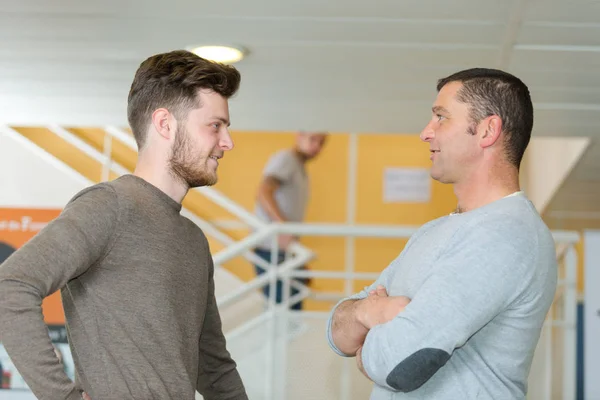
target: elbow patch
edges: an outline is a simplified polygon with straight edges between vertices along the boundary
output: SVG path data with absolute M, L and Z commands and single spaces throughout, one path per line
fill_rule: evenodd
M 405 359 L 394 368 L 387 377 L 386 382 L 389 386 L 401 392 L 410 392 L 416 390 L 434 375 L 450 358 L 450 354 L 442 350 L 433 348 L 424 348 L 414 353 Z

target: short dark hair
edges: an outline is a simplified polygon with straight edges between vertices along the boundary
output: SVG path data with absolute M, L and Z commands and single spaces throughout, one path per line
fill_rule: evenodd
M 505 153 L 508 161 L 519 169 L 525 150 L 529 143 L 533 126 L 533 106 L 528 87 L 518 78 L 502 70 L 483 68 L 472 68 L 455 73 L 438 81 L 437 88 L 438 92 L 448 83 L 456 81 L 460 82 L 464 85 L 457 94 L 457 99 L 461 102 L 468 104 L 470 108 L 470 117 L 474 124 L 491 115 L 496 115 L 501 118 L 505 142 Z
M 143 148 L 146 138 L 147 130 L 152 113 L 159 108 L 164 107 L 174 114 L 178 120 L 184 120 L 189 110 L 198 104 L 198 89 L 209 89 L 228 99 L 237 92 L 241 79 L 239 71 L 232 66 L 218 63 L 204 59 L 191 52 L 184 50 L 177 50 L 166 53 L 151 56 L 141 63 L 136 73 L 129 92 L 127 113 L 129 123 L 137 143 L 139 149 Z

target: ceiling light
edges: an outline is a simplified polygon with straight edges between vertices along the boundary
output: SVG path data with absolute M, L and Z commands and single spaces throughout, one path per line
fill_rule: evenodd
M 244 57 L 246 53 L 245 49 L 237 47 L 225 46 L 210 45 L 208 46 L 202 46 L 191 48 L 190 51 L 194 53 L 203 58 L 217 62 L 223 63 L 230 64 L 240 61 Z

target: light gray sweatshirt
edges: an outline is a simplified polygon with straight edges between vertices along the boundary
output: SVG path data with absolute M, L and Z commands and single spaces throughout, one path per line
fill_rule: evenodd
M 366 297 L 369 291 L 379 284 L 384 285 L 392 296 L 403 295 L 413 299 L 406 308 L 391 321 L 374 327 L 368 333 L 361 353 L 366 374 L 375 382 L 371 400 L 419 399 L 438 400 L 476 399 L 486 400 L 526 399 L 527 381 L 534 353 L 546 315 L 553 300 L 557 282 L 557 265 L 554 239 L 532 204 L 521 192 L 465 213 L 446 216 L 426 224 L 413 235 L 402 252 L 383 272 L 374 284 L 351 298 L 358 299 Z M 330 318 L 327 329 L 330 346 L 339 354 L 345 356 L 333 344 Z

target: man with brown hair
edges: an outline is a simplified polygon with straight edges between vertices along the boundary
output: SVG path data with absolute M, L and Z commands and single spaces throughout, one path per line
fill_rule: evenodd
M 267 223 L 303 222 L 309 199 L 309 177 L 305 167 L 306 163 L 316 158 L 321 152 L 327 140 L 329 133 L 325 132 L 301 132 L 297 133 L 294 147 L 280 150 L 270 157 L 263 171 L 263 177 L 259 186 L 256 198 L 255 213 L 262 220 Z M 296 238 L 291 235 L 283 234 L 278 237 L 278 252 L 276 256 L 275 264 L 279 265 L 285 261 L 289 247 Z M 269 239 L 257 246 L 255 253 L 266 261 L 271 263 L 271 240 Z M 283 298 L 283 283 L 280 279 L 276 281 L 276 304 L 282 303 Z M 270 298 L 270 285 L 263 286 L 263 292 L 266 297 Z M 255 265 L 256 275 L 261 275 L 266 272 L 261 266 Z M 290 307 L 294 310 L 302 310 L 302 304 L 301 300 Z M 306 285 L 309 280 L 296 278 L 292 280 Z M 292 286 L 290 292 L 290 296 L 296 295 L 300 291 Z
M 139 66 L 129 94 L 128 118 L 139 149 L 138 163 L 133 174 L 86 188 L 73 198 L 58 217 L 0 266 L 0 338 L 13 362 L 38 399 L 163 399 L 192 400 L 197 390 L 207 399 L 247 399 L 244 386 L 226 346 L 214 292 L 214 268 L 207 240 L 200 228 L 180 214 L 182 200 L 190 188 L 215 184 L 219 159 L 234 146 L 228 131 L 229 122 L 228 99 L 238 91 L 241 74 L 232 67 L 210 62 L 186 51 L 175 51 L 150 57 Z M 75 384 L 67 377 L 52 347 L 41 311 L 42 299 L 60 289 L 76 372 Z

